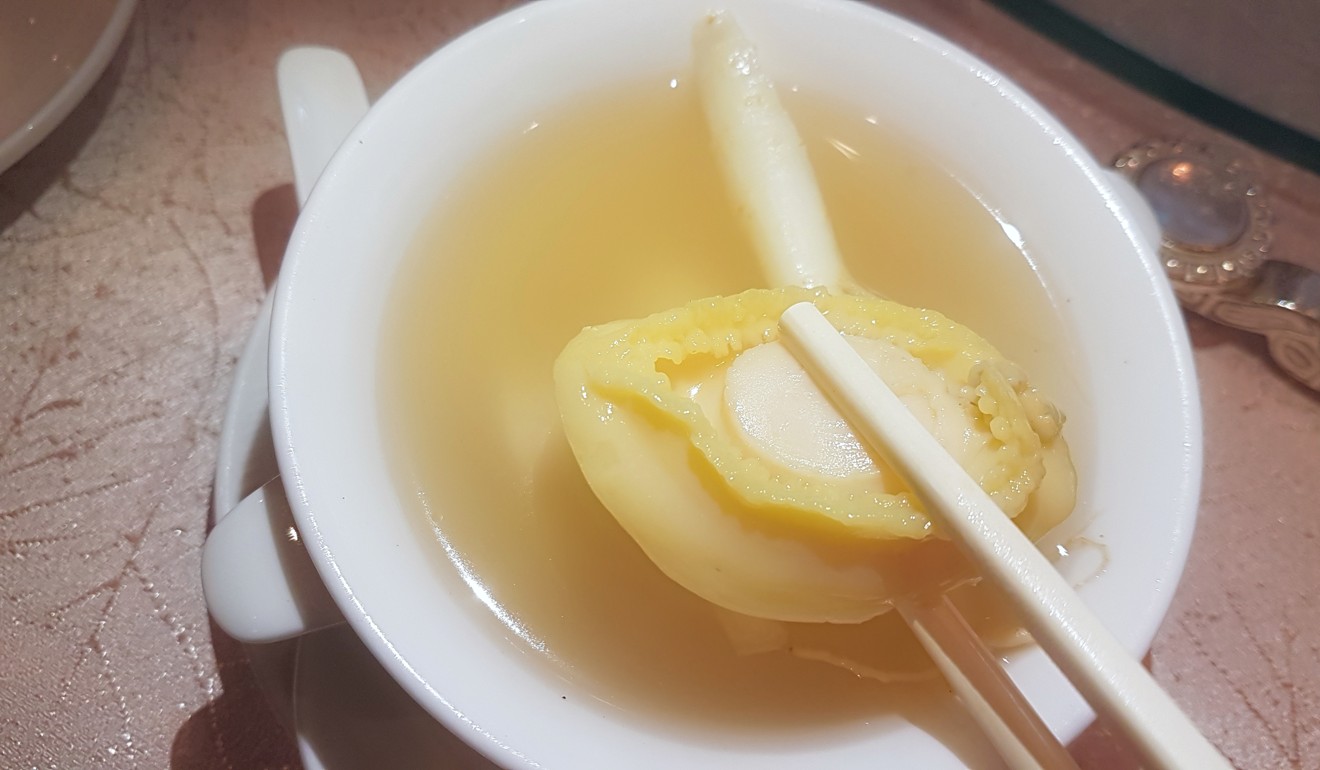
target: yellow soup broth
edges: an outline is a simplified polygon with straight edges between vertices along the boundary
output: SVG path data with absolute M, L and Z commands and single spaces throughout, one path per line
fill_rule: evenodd
M 562 433 L 552 380 L 552 363 L 567 341 L 586 325 L 645 315 L 696 299 L 765 285 L 717 170 L 696 96 L 686 80 L 659 79 L 543 116 L 475 161 L 459 191 L 439 205 L 401 268 L 382 353 L 384 412 L 398 459 L 401 498 L 416 502 L 420 536 L 434 536 L 439 567 L 491 626 L 492 638 L 538 658 L 577 689 L 624 709 L 718 727 L 774 728 L 852 722 L 901 707 L 922 685 L 881 683 L 877 678 L 922 679 L 928 664 L 894 612 L 859 626 L 792 627 L 791 649 L 740 655 L 732 646 L 718 611 L 672 582 L 653 566 L 588 489 Z M 994 215 L 952 175 L 886 128 L 882 117 L 788 92 L 783 95 L 805 139 L 850 271 L 868 289 L 905 303 L 933 307 L 976 330 L 1047 385 L 1066 381 L 1067 347 L 1047 294 L 1026 257 Z M 1012 626 L 994 599 L 963 588 L 960 602 L 988 635 L 1003 637 Z M 817 658 L 849 662 L 852 672 Z

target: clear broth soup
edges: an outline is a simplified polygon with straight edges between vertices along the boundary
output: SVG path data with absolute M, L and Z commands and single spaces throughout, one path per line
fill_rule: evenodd
M 695 299 L 764 285 L 752 250 L 727 200 L 694 90 L 685 79 L 659 79 L 554 112 L 497 143 L 489 156 L 475 159 L 459 194 L 440 202 L 400 271 L 382 353 L 385 416 L 391 428 L 402 499 L 416 501 L 419 537 L 435 537 L 439 568 L 490 625 L 492 639 L 534 656 L 578 689 L 622 709 L 728 731 L 849 723 L 901 708 L 921 693 L 947 692 L 929 676 L 925 656 L 894 612 L 858 626 L 794 626 L 792 650 L 741 656 L 732 648 L 716 610 L 663 576 L 591 494 L 562 433 L 552 387 L 552 363 L 566 342 L 586 325 L 654 313 Z M 790 90 L 783 94 L 808 147 L 848 268 L 866 288 L 908 304 L 932 307 L 977 330 L 1048 386 L 1067 381 L 1068 348 L 1049 297 L 1013 233 L 958 179 L 885 126 L 884 117 L 824 102 Z M 996 598 L 977 588 L 960 590 L 963 609 L 989 636 L 1003 636 L 1016 626 Z M 853 663 L 852 671 L 808 658 L 822 650 Z

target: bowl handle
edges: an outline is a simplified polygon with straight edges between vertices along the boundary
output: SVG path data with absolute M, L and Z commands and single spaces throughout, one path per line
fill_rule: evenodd
M 205 542 L 202 557 L 202 584 L 206 605 L 217 624 L 232 637 L 246 643 L 267 643 L 290 638 L 343 622 L 343 618 L 319 576 L 301 540 L 280 478 L 276 478 L 244 499 L 217 523 Z

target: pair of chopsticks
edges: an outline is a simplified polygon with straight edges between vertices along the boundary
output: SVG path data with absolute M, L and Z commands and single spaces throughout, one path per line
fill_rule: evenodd
M 1152 769 L 1208 770 L 1232 768 L 1147 672 L 1102 625 L 1053 566 L 921 424 L 812 303 L 803 302 L 788 308 L 779 319 L 785 344 L 861 438 L 903 478 L 922 501 L 929 516 L 947 533 L 984 577 L 1006 593 L 1036 641 L 1100 716 L 1127 737 Z M 1070 758 L 1058 756 L 1058 741 L 1036 733 L 1044 727 L 1013 687 L 1007 696 L 992 685 L 967 681 L 965 671 L 985 677 L 985 668 L 946 658 L 960 653 L 935 644 L 936 662 L 1007 761 L 1020 768 L 1074 767 Z M 962 619 L 920 602 L 899 607 L 920 637 L 931 631 L 956 640 L 957 632 L 941 631 L 939 623 Z M 948 602 L 939 596 L 932 603 Z

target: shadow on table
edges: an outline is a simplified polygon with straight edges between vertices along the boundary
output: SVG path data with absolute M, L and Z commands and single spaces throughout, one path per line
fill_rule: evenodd
M 289 642 L 255 646 L 247 650 L 212 622 L 210 632 L 220 684 L 220 694 L 189 717 L 174 736 L 170 766 L 176 770 L 205 770 L 225 768 L 298 767 L 298 752 L 291 733 L 291 702 L 297 645 Z M 273 285 L 299 210 L 292 184 L 285 184 L 263 191 L 253 203 L 251 217 L 256 254 L 266 289 Z M 238 457 L 247 460 L 240 472 L 240 494 L 248 494 L 270 479 L 275 461 L 268 414 L 263 416 L 258 427 L 246 436 L 238 425 L 240 442 L 252 442 L 235 448 Z M 273 709 L 268 698 L 279 701 Z M 217 512 L 212 511 L 211 526 Z
M 251 217 L 257 259 L 260 266 L 265 287 L 269 289 L 274 283 L 299 213 L 299 209 L 293 184 L 285 184 L 267 190 L 260 194 L 253 203 Z
M 1265 336 L 1225 326 L 1209 320 L 1190 312 L 1184 311 L 1184 316 L 1193 350 L 1207 350 L 1224 346 L 1234 347 L 1251 355 L 1262 369 L 1272 371 L 1279 380 L 1285 383 L 1297 393 L 1311 399 L 1320 399 L 1320 394 L 1300 383 L 1277 364 L 1271 354 Z
M 270 709 L 241 645 L 212 624 L 211 633 L 222 693 L 189 717 L 176 733 L 171 747 L 170 766 L 173 770 L 203 770 L 237 768 L 297 767 L 299 763 L 293 739 Z M 285 667 L 291 671 L 294 665 L 290 659 Z M 288 654 L 292 655 L 295 648 L 288 646 Z
M 1184 311 L 1183 316 L 1193 349 L 1208 349 L 1228 345 L 1237 347 L 1262 357 L 1263 361 L 1269 361 L 1269 352 L 1263 336 L 1225 326 L 1206 319 L 1189 311 Z
M 1128 740 L 1102 721 L 1095 721 L 1085 731 L 1068 745 L 1069 752 L 1082 770 L 1100 769 L 1109 770 L 1142 770 L 1143 764 Z M 1142 659 L 1143 666 L 1149 671 L 1151 665 L 1151 659 L 1149 654 Z
M 103 74 L 83 99 L 49 135 L 20 160 L 0 175 L 0 232 L 7 230 L 23 213 L 30 210 L 48 189 L 67 173 L 70 163 L 76 158 L 103 120 L 124 73 L 130 45 L 126 42 L 120 46 Z

